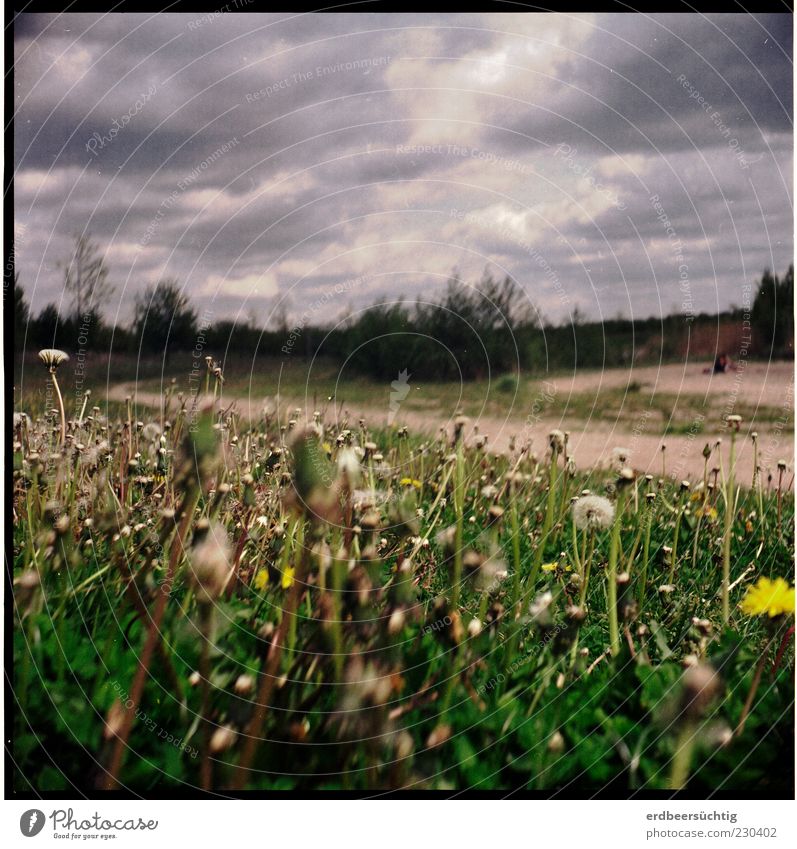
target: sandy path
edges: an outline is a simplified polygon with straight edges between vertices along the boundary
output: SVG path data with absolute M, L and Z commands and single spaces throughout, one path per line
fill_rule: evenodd
M 747 404 L 777 407 L 784 401 L 784 390 L 794 382 L 794 369 L 791 363 L 777 361 L 770 363 L 751 362 L 738 371 L 724 374 L 703 374 L 704 364 L 692 363 L 677 365 L 651 366 L 593 371 L 580 370 L 571 377 L 557 377 L 551 379 L 561 393 L 593 392 L 602 389 L 627 387 L 632 381 L 640 384 L 646 389 L 661 393 L 680 395 L 685 394 L 708 398 L 724 405 L 736 397 L 743 399 Z
M 775 469 L 780 458 L 792 466 L 794 453 L 791 429 L 793 413 L 793 369 L 789 363 L 759 364 L 755 363 L 738 372 L 720 375 L 705 374 L 697 367 L 668 366 L 610 370 L 592 373 L 582 371 L 572 377 L 557 377 L 550 380 L 560 398 L 572 393 L 591 392 L 599 398 L 601 389 L 624 387 L 633 381 L 661 393 L 707 397 L 715 407 L 732 409 L 735 399 L 754 406 L 762 405 L 782 410 L 776 421 L 767 423 L 743 422 L 737 453 L 739 481 L 746 482 L 752 478 L 753 450 L 749 434 L 753 429 L 759 432 L 759 463 L 766 472 Z M 488 445 L 493 451 L 505 452 L 514 436 L 518 445 L 531 438 L 532 450 L 541 454 L 546 450 L 548 433 L 555 428 L 570 431 L 570 452 L 581 469 L 610 465 L 615 447 L 628 449 L 631 463 L 639 472 L 661 475 L 662 463 L 661 444 L 666 443 L 666 474 L 679 478 L 702 476 L 704 445 L 722 435 L 720 423 L 706 421 L 704 433 L 670 435 L 662 439 L 657 422 L 639 415 L 633 424 L 600 420 L 563 422 L 553 417 L 543 418 L 516 408 L 503 419 L 495 416 L 482 416 L 470 422 L 470 429 L 490 436 Z M 415 432 L 434 434 L 442 426 L 450 430 L 453 411 L 399 409 L 393 424 L 407 426 Z M 388 425 L 388 410 L 383 407 L 347 404 L 343 410 L 329 407 L 327 418 L 346 417 L 352 424 L 362 417 L 373 427 Z M 161 402 L 161 394 L 136 389 L 135 384 L 121 384 L 109 389 L 109 400 L 123 400 L 129 394 L 137 404 L 158 407 Z M 246 418 L 260 417 L 264 399 L 226 397 L 226 403 L 235 401 L 237 410 Z M 312 415 L 312 401 L 283 397 L 280 401 L 281 418 L 286 419 L 294 408 L 301 407 Z M 728 462 L 729 439 L 722 440 L 723 463 Z M 716 453 L 710 465 L 716 462 Z

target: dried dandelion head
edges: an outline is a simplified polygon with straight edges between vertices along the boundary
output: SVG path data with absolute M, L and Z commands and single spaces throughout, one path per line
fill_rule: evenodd
M 60 365 L 69 360 L 69 356 L 64 351 L 57 349 L 41 349 L 38 354 L 39 358 L 47 368 L 51 374 L 55 372 Z
M 557 453 L 563 451 L 565 444 L 565 435 L 561 430 L 555 429 L 549 433 L 549 443 L 551 450 Z

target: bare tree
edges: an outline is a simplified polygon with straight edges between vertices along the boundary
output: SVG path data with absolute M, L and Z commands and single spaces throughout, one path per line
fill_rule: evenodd
M 86 312 L 96 313 L 113 292 L 115 287 L 108 279 L 108 269 L 98 247 L 89 234 L 75 235 L 75 249 L 71 259 L 64 267 L 64 288 L 72 297 L 76 316 L 79 321 Z

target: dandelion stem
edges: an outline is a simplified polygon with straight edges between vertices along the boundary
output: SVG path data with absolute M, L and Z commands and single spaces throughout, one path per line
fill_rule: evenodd
M 722 600 L 722 612 L 723 622 L 727 624 L 730 617 L 729 587 L 730 583 L 730 563 L 732 528 L 735 505 L 734 480 L 735 450 L 735 430 L 731 427 L 729 469 L 725 489 L 725 506 L 723 544 Z
M 549 484 L 545 516 L 542 530 L 533 560 L 529 583 L 530 592 L 534 592 L 548 537 L 553 524 L 554 511 L 556 500 L 556 482 L 558 449 L 552 442 L 551 451 L 551 459 L 549 469 Z
M 619 655 L 620 647 L 617 602 L 617 567 L 620 544 L 620 533 L 626 498 L 625 489 L 621 487 L 618 491 L 617 507 L 611 535 L 608 569 L 608 610 L 611 652 L 613 656 Z
M 201 697 L 200 720 L 202 727 L 202 751 L 200 769 L 200 777 L 201 785 L 204 790 L 210 790 L 212 786 L 212 766 L 210 755 L 211 724 L 208 718 L 210 703 L 210 666 L 209 653 L 211 637 L 213 609 L 212 604 L 204 603 L 200 606 L 200 624 L 202 643 L 201 648 L 199 670 L 201 681 Z
M 110 790 L 117 789 L 119 773 L 121 769 L 134 717 L 142 696 L 153 653 L 161 635 L 160 628 L 165 612 L 169 594 L 161 593 L 157 599 L 135 675 L 131 687 L 128 701 L 132 703 L 125 713 L 121 727 L 118 733 L 108 769 L 101 781 L 103 789 Z M 183 515 L 175 538 L 172 543 L 165 583 L 171 585 L 180 556 L 183 552 L 183 543 L 192 519 L 198 493 L 191 493 L 186 496 Z
M 66 442 L 66 424 L 64 403 L 56 375 L 55 370 L 51 370 L 51 377 L 58 401 L 60 413 L 60 443 L 62 448 Z
M 245 784 L 262 737 L 263 724 L 270 705 L 271 694 L 276 683 L 282 649 L 286 636 L 289 620 L 295 611 L 298 604 L 304 573 L 296 577 L 288 592 L 282 618 L 269 648 L 261 678 L 253 714 L 246 730 L 246 741 L 232 781 L 232 789 L 241 790 Z
M 455 612 L 458 607 L 462 572 L 463 552 L 464 496 L 464 461 L 463 440 L 460 436 L 457 443 L 454 494 L 454 501 L 456 522 L 455 537 L 454 566 L 452 594 L 452 606 Z
M 675 523 L 671 556 L 671 560 L 668 581 L 669 585 L 674 583 L 677 560 L 678 550 L 678 544 L 680 532 L 681 522 L 684 510 L 681 499 L 679 498 Z
M 578 535 L 577 529 L 574 519 L 571 522 L 573 560 L 578 574 L 583 579 L 582 563 L 579 556 Z
M 517 503 L 517 494 L 515 491 L 515 484 L 513 483 L 510 489 L 510 524 L 512 535 L 513 573 L 513 595 L 512 600 L 513 616 L 516 620 L 520 614 L 520 595 L 521 573 L 520 540 L 520 536 Z
M 772 636 L 768 638 L 755 669 L 753 680 L 736 728 L 734 732 L 735 737 L 741 736 L 748 716 L 751 710 L 761 680 L 764 667 L 766 663 L 769 647 L 772 641 Z
M 583 567 L 584 571 L 579 604 L 582 608 L 585 603 L 587 595 L 588 584 L 591 568 L 591 562 L 594 551 L 595 541 L 595 533 L 594 529 L 590 529 L 589 534 L 589 542 L 588 549 L 585 549 L 585 554 L 583 558 Z
M 696 730 L 692 722 L 686 722 L 678 735 L 675 754 L 673 759 L 669 783 L 670 789 L 679 790 L 684 788 L 688 780 L 691 768 L 692 757 L 695 743 L 695 736 Z

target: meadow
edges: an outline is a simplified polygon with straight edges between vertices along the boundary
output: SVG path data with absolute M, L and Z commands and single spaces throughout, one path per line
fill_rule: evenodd
M 119 397 L 98 407 L 90 394 L 63 396 L 58 379 L 62 353 L 45 350 L 36 366 L 45 389 L 17 402 L 13 425 L 14 787 L 17 793 L 130 791 L 141 795 L 342 792 L 364 795 L 408 791 L 522 791 L 554 796 L 632 795 L 654 791 L 697 795 L 793 797 L 794 705 L 793 476 L 785 460 L 765 470 L 766 435 L 752 435 L 741 415 L 711 407 L 702 462 L 673 480 L 663 454 L 660 472 L 641 474 L 620 445 L 609 464 L 589 470 L 578 467 L 566 426 L 552 429 L 542 440 L 521 434 L 499 450 L 473 423 L 478 410 L 449 396 L 451 425 L 432 434 L 345 413 L 343 407 L 316 396 L 317 408 L 249 404 L 246 416 L 223 396 L 235 383 L 210 363 L 199 395 L 155 377 L 150 407 Z M 275 392 L 262 377 L 248 397 Z M 752 454 L 751 474 L 742 474 L 736 459 Z

